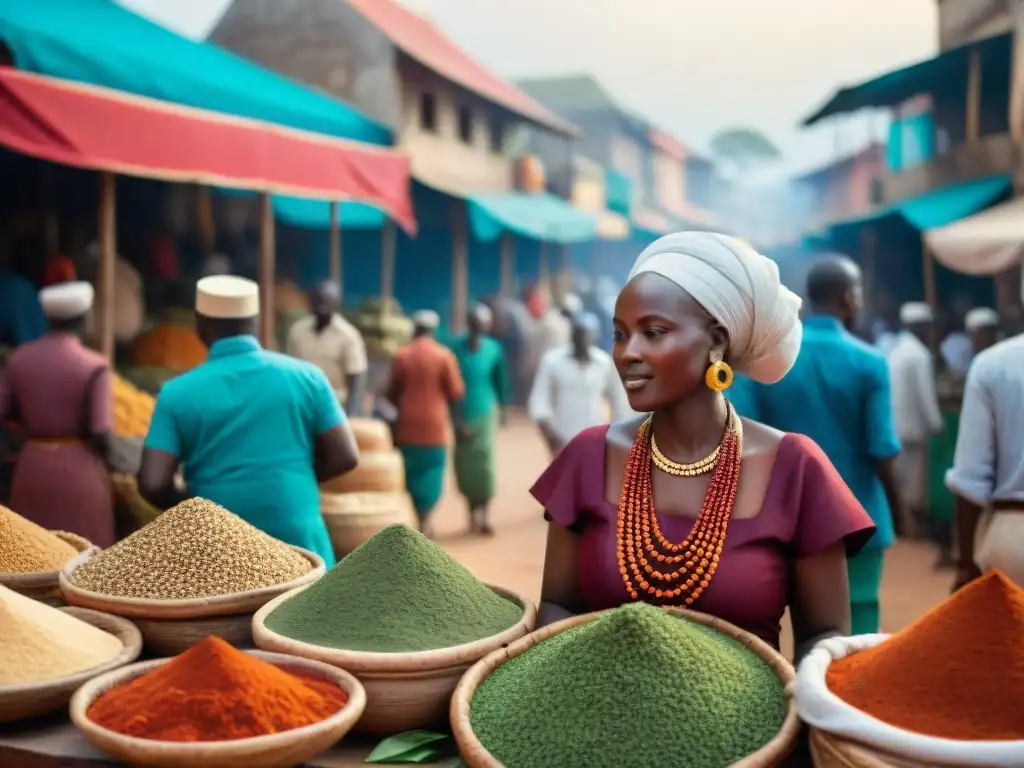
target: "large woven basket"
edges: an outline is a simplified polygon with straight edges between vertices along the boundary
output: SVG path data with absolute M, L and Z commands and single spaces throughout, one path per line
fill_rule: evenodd
M 122 643 L 123 649 L 116 657 L 105 663 L 72 675 L 54 680 L 9 686 L 0 686 L 0 723 L 10 722 L 51 713 L 64 708 L 74 693 L 82 684 L 96 676 L 133 662 L 140 655 L 142 648 L 142 638 L 139 631 L 130 621 L 104 613 L 80 608 L 66 607 L 60 610 L 117 637 Z
M 876 749 L 815 728 L 810 728 L 810 751 L 816 768 L 952 768 L 970 768 L 966 766 L 942 765 L 936 763 L 915 761 Z
M 481 658 L 522 638 L 532 630 L 536 621 L 536 608 L 529 600 L 510 590 L 489 585 L 494 592 L 518 604 L 524 610 L 521 620 L 502 633 L 470 643 L 445 649 L 403 653 L 382 653 L 342 650 L 313 645 L 281 636 L 265 627 L 266 617 L 283 603 L 302 591 L 303 587 L 281 596 L 263 606 L 253 618 L 253 638 L 259 648 L 325 662 L 349 671 L 356 675 L 365 687 L 367 696 L 366 710 L 356 727 L 357 732 L 379 735 L 393 734 L 415 729 L 445 727 L 447 720 L 450 698 L 463 673 Z
M 321 513 L 325 521 L 336 557 L 341 559 L 388 526 L 398 523 L 415 529 L 417 522 L 414 504 L 408 493 L 404 490 L 392 492 L 334 494 L 320 493 Z
M 70 579 L 75 569 L 90 559 L 96 553 L 84 553 L 67 565 L 60 575 L 60 590 L 66 603 L 131 618 L 139 628 L 147 646 L 156 653 L 174 655 L 187 649 L 207 635 L 216 634 L 237 647 L 251 647 L 253 643 L 251 631 L 253 613 L 272 599 L 295 588 L 310 584 L 325 573 L 325 562 L 316 554 L 298 547 L 291 547 L 309 560 L 313 567 L 310 572 L 288 583 L 246 592 L 184 600 L 149 600 L 102 595 L 73 586 Z
M 165 659 L 138 663 L 92 679 L 75 693 L 70 704 L 71 719 L 89 743 L 97 749 L 129 765 L 162 768 L 280 768 L 302 764 L 329 749 L 349 731 L 362 713 L 366 701 L 365 692 L 357 679 L 344 671 L 322 663 L 259 651 L 248 651 L 251 655 L 287 671 L 315 676 L 336 684 L 348 694 L 348 701 L 342 709 L 319 723 L 275 734 L 230 741 L 206 742 L 166 742 L 126 736 L 97 725 L 88 718 L 88 709 L 101 694 L 112 688 L 126 683 L 170 661 Z
M 59 604 L 61 595 L 59 587 L 59 578 L 60 570 L 26 573 L 0 573 L 0 585 L 6 587 L 27 597 L 53 604 Z M 80 557 L 84 554 L 93 555 L 100 550 L 82 537 L 72 533 L 63 531 L 52 531 L 52 533 L 76 549 Z
M 471 702 L 476 689 L 492 672 L 510 659 L 517 657 L 545 640 L 574 627 L 589 623 L 606 612 L 594 612 L 559 621 L 534 632 L 507 647 L 496 650 L 475 664 L 461 679 L 451 699 L 450 717 L 453 734 L 467 768 L 506 768 L 503 764 L 490 754 L 473 732 L 470 718 Z M 693 621 L 710 627 L 738 641 L 766 662 L 786 686 L 796 678 L 791 664 L 774 649 L 753 635 L 710 615 L 683 609 L 670 610 Z M 774 768 L 781 765 L 795 747 L 801 728 L 794 703 L 790 701 L 786 717 L 778 734 L 758 751 L 734 764 L 731 768 Z M 529 702 L 520 702 L 521 706 L 529 706 Z

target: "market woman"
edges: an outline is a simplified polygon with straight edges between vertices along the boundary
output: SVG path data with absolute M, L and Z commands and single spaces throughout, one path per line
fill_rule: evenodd
M 478 304 L 468 314 L 468 333 L 453 342 L 452 348 L 458 361 L 462 378 L 465 384 L 465 395 L 457 407 L 460 423 L 455 435 L 454 463 L 458 488 L 466 500 L 474 533 L 493 534 L 489 519 L 489 504 L 496 491 L 496 440 L 499 421 L 503 422 L 508 398 L 507 373 L 502 346 L 488 335 L 492 324 L 492 312 L 486 305 Z
M 720 617 L 778 647 L 781 617 L 790 606 L 798 656 L 823 635 L 849 634 L 850 620 L 846 557 L 860 549 L 873 533 L 873 523 L 816 444 L 804 436 L 780 432 L 737 416 L 722 394 L 736 370 L 763 384 L 778 382 L 792 366 L 800 346 L 799 299 L 779 283 L 777 265 L 736 239 L 713 233 L 685 232 L 662 237 L 641 253 L 616 304 L 613 356 L 632 408 L 647 415 L 585 431 L 568 445 L 531 489 L 549 518 L 540 624 L 634 600 L 689 607 Z
M 45 528 L 73 532 L 104 548 L 116 541 L 114 506 L 111 485 L 105 462 L 112 419 L 112 381 L 107 359 L 80 343 L 94 296 L 92 285 L 85 282 L 68 282 L 40 290 L 39 298 L 51 330 L 42 338 L 18 347 L 11 357 L 4 380 L 0 382 L 0 424 L 9 421 L 20 423 L 27 440 L 17 459 L 12 484 L 10 505 L 13 510 Z

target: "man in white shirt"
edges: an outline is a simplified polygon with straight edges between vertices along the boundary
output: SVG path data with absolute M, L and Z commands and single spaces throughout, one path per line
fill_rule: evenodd
M 936 387 L 934 364 L 931 352 L 925 341 L 934 328 L 934 318 L 931 308 L 923 302 L 913 302 L 902 305 L 900 319 L 903 329 L 898 335 L 887 357 L 891 378 L 891 391 L 896 429 L 902 448 L 897 464 L 901 496 L 912 520 L 904 521 L 904 530 L 913 535 L 923 524 L 927 495 L 927 442 L 929 435 L 941 432 L 943 424 Z
M 545 353 L 540 362 L 529 399 L 528 410 L 530 417 L 539 428 L 554 456 L 573 438 L 587 428 L 606 423 L 610 406 L 612 421 L 624 419 L 632 414 L 622 383 L 609 354 L 593 345 L 598 326 L 598 319 L 590 313 L 578 313 L 573 321 L 571 343 Z
M 365 343 L 359 331 L 340 314 L 340 294 L 336 283 L 325 281 L 316 286 L 310 295 L 310 315 L 296 321 L 289 330 L 286 348 L 288 354 L 314 364 L 323 371 L 349 417 L 362 415 L 368 362 Z
M 1024 335 L 1020 335 L 1001 342 L 978 354 L 972 363 L 966 381 L 953 467 L 946 473 L 946 484 L 955 495 L 959 557 L 956 587 L 961 586 L 987 570 L 1000 569 L 1018 584 L 1024 586 L 1024 428 Z

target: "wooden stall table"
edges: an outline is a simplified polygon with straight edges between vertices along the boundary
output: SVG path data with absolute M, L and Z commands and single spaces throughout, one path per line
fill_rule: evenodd
M 91 748 L 65 714 L 19 723 L 0 725 L 0 766 L 7 768 L 116 768 L 124 765 Z M 364 761 L 379 740 L 367 740 L 350 735 L 330 751 L 305 764 L 302 768 L 357 768 L 364 765 Z M 439 763 L 423 764 L 421 768 L 453 768 L 460 762 L 456 759 L 450 759 Z

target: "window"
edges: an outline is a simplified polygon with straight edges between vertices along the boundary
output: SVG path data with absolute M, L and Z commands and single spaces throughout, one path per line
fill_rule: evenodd
M 437 128 L 437 106 L 434 94 L 427 92 L 420 93 L 419 118 L 419 123 L 422 130 L 430 132 L 436 132 Z
M 504 147 L 505 132 L 503 122 L 495 118 L 490 121 L 489 126 L 489 145 L 491 152 L 498 154 L 502 154 Z
M 473 115 L 470 109 L 466 105 L 461 105 L 458 111 L 458 131 L 460 140 L 467 144 L 472 144 L 473 140 Z

